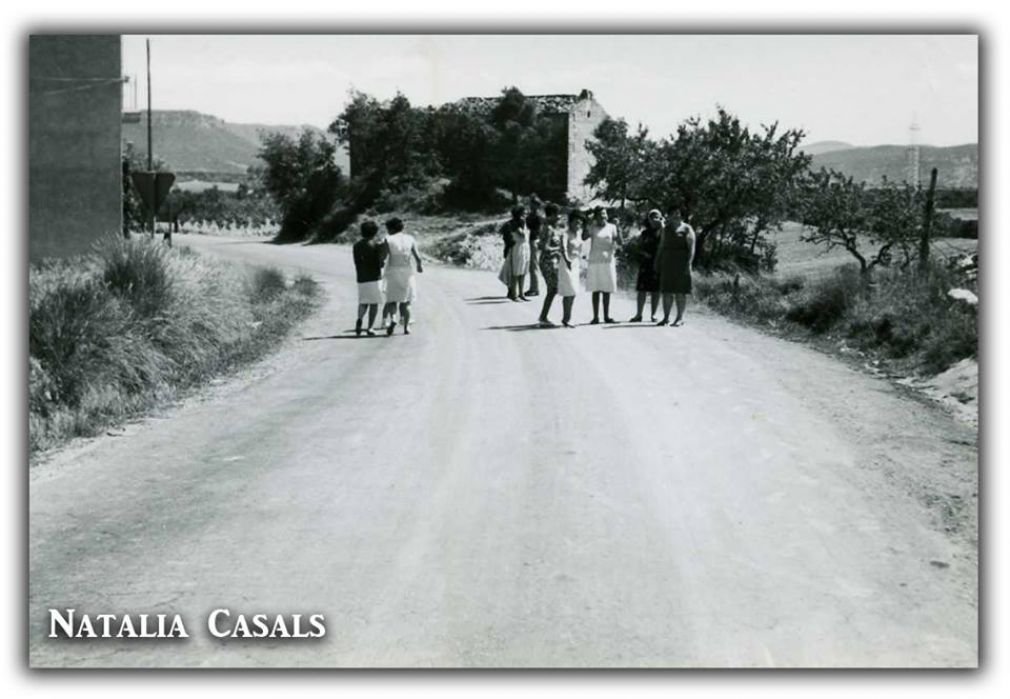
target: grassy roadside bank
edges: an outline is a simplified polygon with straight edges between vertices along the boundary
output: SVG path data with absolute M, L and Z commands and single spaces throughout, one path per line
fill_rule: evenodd
M 289 281 L 276 269 L 251 269 L 200 256 L 187 248 L 168 249 L 157 241 L 116 239 L 108 238 L 92 254 L 65 260 L 51 260 L 29 268 L 29 451 L 31 455 L 76 436 L 88 436 L 170 400 L 211 377 L 260 358 L 277 345 L 295 324 L 307 316 L 319 304 L 321 292 L 314 281 L 304 276 Z

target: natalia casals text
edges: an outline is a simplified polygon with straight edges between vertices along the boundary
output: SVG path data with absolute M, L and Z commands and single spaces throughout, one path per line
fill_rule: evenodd
M 90 639 L 178 639 L 191 637 L 187 626 L 180 614 L 79 613 L 73 608 L 61 609 L 49 609 L 49 638 Z M 300 614 L 234 613 L 225 607 L 213 610 L 207 617 L 205 627 L 210 636 L 222 639 L 316 639 L 324 637 L 326 633 L 324 614 Z

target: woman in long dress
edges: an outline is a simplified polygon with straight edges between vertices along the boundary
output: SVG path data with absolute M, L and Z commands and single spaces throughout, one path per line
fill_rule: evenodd
M 395 319 L 397 306 L 405 335 L 410 333 L 410 305 L 416 298 L 415 268 L 417 273 L 423 272 L 421 259 L 413 236 L 402 232 L 404 227 L 400 218 L 393 218 L 386 222 L 387 231 L 386 244 L 388 248 L 388 259 L 386 267 L 386 302 L 383 312 L 383 322 L 388 318 L 387 335 L 392 335 L 396 325 Z
M 659 286 L 662 297 L 664 315 L 658 326 L 668 325 L 674 297 L 676 298 L 677 314 L 672 326 L 678 327 L 684 324 L 683 317 L 686 307 L 686 296 L 692 292 L 692 281 L 691 274 L 695 248 L 696 237 L 693 228 L 683 221 L 678 210 L 673 210 L 667 219 L 662 233 L 656 257 L 656 270 L 659 276 Z
M 638 261 L 638 272 L 636 281 L 637 301 L 637 313 L 629 322 L 641 322 L 647 296 L 650 301 L 651 321 L 655 323 L 659 297 L 659 279 L 656 269 L 656 257 L 659 241 L 663 226 L 663 220 L 661 212 L 657 209 L 652 209 L 647 215 L 645 227 L 640 233 L 636 243 L 635 250 Z
M 560 247 L 560 257 L 557 267 L 558 285 L 558 294 L 562 296 L 563 312 L 562 325 L 567 328 L 575 327 L 571 322 L 573 303 L 578 292 L 580 272 L 582 241 L 582 228 L 583 218 L 580 211 L 573 209 L 568 213 L 568 228 L 562 239 Z
M 583 239 L 590 239 L 590 250 L 588 259 L 587 282 L 587 290 L 592 293 L 593 319 L 590 324 L 599 324 L 599 305 L 602 296 L 605 323 L 617 323 L 610 316 L 609 310 L 611 294 L 616 290 L 616 274 L 615 249 L 620 240 L 620 236 L 616 226 L 609 221 L 606 209 L 600 205 L 594 208 L 594 219 L 586 228 L 582 235 Z

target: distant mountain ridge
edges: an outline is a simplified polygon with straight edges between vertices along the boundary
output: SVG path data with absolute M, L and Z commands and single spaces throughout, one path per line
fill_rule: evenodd
M 249 123 L 234 123 L 192 110 L 154 110 L 153 115 L 154 154 L 176 172 L 198 173 L 203 176 L 243 174 L 250 165 L 258 162 L 257 154 L 260 147 L 260 132 L 271 131 L 296 136 L 305 128 L 324 136 L 324 130 L 308 125 L 272 125 Z M 907 147 L 899 145 L 858 147 L 842 141 L 828 140 L 801 146 L 801 150 L 812 156 L 812 168 L 817 170 L 823 167 L 840 171 L 858 181 L 877 184 L 885 177 L 895 183 L 907 179 Z M 951 147 L 920 146 L 920 178 L 927 182 L 931 167 L 938 167 L 938 186 L 949 188 L 976 188 L 978 179 L 978 144 L 965 144 Z M 137 155 L 146 156 L 146 112 L 142 112 L 139 123 L 123 124 L 123 142 L 131 142 Z M 348 156 L 342 148 L 337 148 L 336 161 L 345 175 L 349 172 Z
M 908 147 L 899 145 L 882 145 L 869 147 L 852 147 L 829 150 L 815 154 L 808 150 L 800 147 L 813 157 L 812 169 L 817 170 L 824 168 L 837 170 L 860 182 L 879 184 L 885 176 L 889 181 L 900 183 L 908 179 Z M 938 188 L 978 188 L 978 144 L 974 143 L 946 147 L 920 146 L 920 180 L 924 183 L 928 182 L 930 170 L 935 166 L 938 171 Z
M 192 110 L 153 110 L 152 115 L 153 149 L 155 157 L 165 162 L 170 169 L 179 172 L 234 175 L 244 173 L 250 165 L 258 162 L 257 154 L 260 147 L 260 133 L 265 132 L 278 132 L 297 137 L 305 128 L 320 135 L 327 135 L 320 129 L 310 125 L 277 125 L 232 123 L 219 118 Z M 147 157 L 147 113 L 141 112 L 140 123 L 123 123 L 122 134 L 124 145 L 130 142 L 137 155 Z M 347 163 L 341 161 L 341 151 L 337 160 L 343 171 L 347 173 Z
M 834 140 L 820 141 L 803 145 L 799 148 L 808 155 L 813 156 L 834 151 L 855 148 L 852 144 L 846 142 Z

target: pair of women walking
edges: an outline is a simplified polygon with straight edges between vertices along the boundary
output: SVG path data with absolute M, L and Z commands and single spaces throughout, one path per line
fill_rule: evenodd
M 397 310 L 404 334 L 410 334 L 411 304 L 417 297 L 415 274 L 424 272 L 414 236 L 404 233 L 404 223 L 398 218 L 393 218 L 385 223 L 387 234 L 380 238 L 378 225 L 369 219 L 360 225 L 361 239 L 352 247 L 358 288 L 358 311 L 355 329 L 356 335 L 375 335 L 373 329 L 379 306 L 383 305 L 382 322 L 387 335 L 392 335 L 397 325 Z M 367 327 L 362 326 L 367 313 Z

